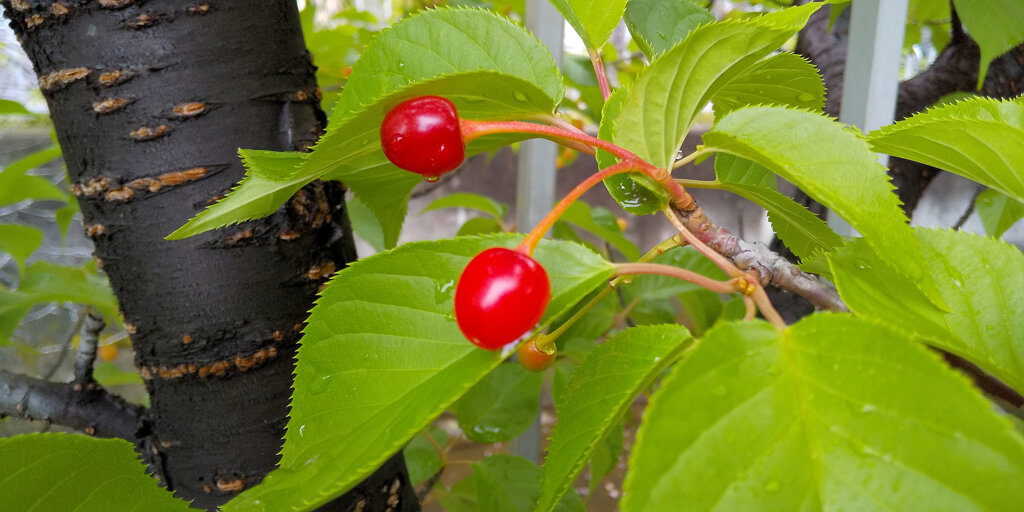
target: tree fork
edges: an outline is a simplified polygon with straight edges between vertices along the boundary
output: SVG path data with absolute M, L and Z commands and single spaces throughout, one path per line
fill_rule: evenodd
M 95 242 L 97 259 L 107 273 L 120 305 L 153 406 L 144 414 L 149 427 L 136 442 L 150 448 L 146 455 L 155 474 L 179 497 L 194 500 L 193 506 L 211 509 L 260 481 L 277 463 L 286 421 L 295 352 L 303 322 L 318 290 L 332 273 L 356 257 L 341 186 L 317 182 L 302 190 L 272 217 L 178 241 L 162 239 L 225 193 L 245 175 L 236 149 L 305 150 L 319 137 L 324 124 L 313 64 L 304 43 L 295 2 L 287 0 L 164 0 L 3 0 L 4 9 L 39 78 L 64 155 L 73 194 L 78 197 L 88 234 Z M 324 508 L 341 510 L 362 505 L 367 510 L 417 510 L 419 506 L 399 454 L 357 488 Z

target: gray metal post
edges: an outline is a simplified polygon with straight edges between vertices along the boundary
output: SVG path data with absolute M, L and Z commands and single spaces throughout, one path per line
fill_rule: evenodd
M 559 147 L 552 142 L 544 140 L 530 140 L 520 143 L 518 157 L 516 214 L 516 223 L 520 232 L 526 232 L 540 222 L 555 202 L 555 164 Z M 564 21 L 560 13 L 545 0 L 526 0 L 526 25 L 549 49 L 560 67 L 562 56 Z M 509 451 L 537 463 L 541 462 L 541 433 L 539 417 L 525 433 L 510 443 Z
M 854 0 L 851 5 L 850 31 L 844 78 L 840 121 L 855 126 L 864 133 L 892 123 L 895 113 L 899 82 L 899 75 L 904 33 L 909 0 Z M 828 223 L 838 234 L 848 236 L 854 234 L 851 226 L 838 216 L 830 213 Z M 880 155 L 879 160 L 883 165 L 888 163 L 888 156 Z

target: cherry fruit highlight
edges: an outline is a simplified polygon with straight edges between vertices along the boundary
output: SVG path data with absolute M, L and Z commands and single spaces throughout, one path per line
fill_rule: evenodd
M 557 351 L 552 343 L 547 350 L 542 349 L 536 345 L 536 339 L 532 339 L 522 344 L 521 344 L 517 351 L 518 360 L 522 366 L 527 370 L 535 372 L 540 372 L 546 370 L 555 362 Z
M 530 257 L 520 252 L 505 248 L 491 248 L 480 253 L 472 259 L 462 273 L 455 290 L 454 305 L 456 321 L 462 332 L 472 343 L 484 349 L 495 350 L 519 338 L 535 326 L 540 319 L 550 299 L 550 283 L 546 272 L 540 264 Z
M 397 167 L 422 175 L 428 179 L 436 179 L 441 175 L 457 168 L 465 159 L 465 147 L 455 106 L 447 99 L 436 96 L 422 96 L 402 102 L 387 113 L 381 125 L 380 136 L 384 155 Z

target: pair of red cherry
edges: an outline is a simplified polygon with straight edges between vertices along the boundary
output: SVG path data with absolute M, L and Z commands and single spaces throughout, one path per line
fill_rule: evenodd
M 484 349 L 496 350 L 519 338 L 534 327 L 540 319 L 550 299 L 550 283 L 545 269 L 526 252 L 497 247 L 488 249 L 475 256 L 464 270 L 456 287 L 454 302 L 455 318 L 462 332 L 471 342 Z M 391 109 L 382 122 L 380 133 L 384 155 L 395 165 L 431 180 L 458 167 L 465 159 L 465 146 L 459 117 L 453 104 L 447 99 L 435 96 L 424 96 L 408 100 Z M 542 350 L 531 340 L 520 348 L 520 362 L 529 369 L 543 370 L 555 359 L 553 351 Z

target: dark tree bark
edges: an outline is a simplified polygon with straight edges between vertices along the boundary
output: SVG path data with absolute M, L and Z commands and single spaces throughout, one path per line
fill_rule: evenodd
M 292 0 L 165 0 L 3 0 L 5 13 L 33 64 L 48 103 L 72 184 L 100 262 L 119 300 L 152 403 L 133 433 L 156 475 L 175 494 L 209 510 L 259 481 L 276 465 L 286 422 L 294 358 L 301 327 L 316 293 L 330 274 L 356 257 L 341 186 L 318 182 L 304 189 L 272 217 L 174 242 L 162 238 L 228 191 L 244 175 L 236 149 L 305 150 L 318 138 L 324 123 L 312 62 L 303 40 L 296 6 Z M 399 455 L 372 477 L 332 505 L 331 509 L 414 510 L 419 508 Z

